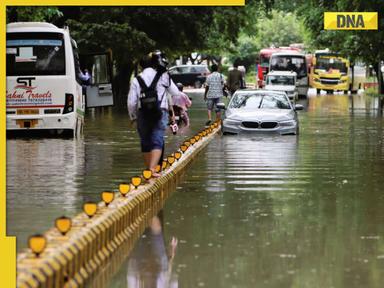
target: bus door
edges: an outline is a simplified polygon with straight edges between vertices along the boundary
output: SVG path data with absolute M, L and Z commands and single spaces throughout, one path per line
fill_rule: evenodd
M 113 106 L 114 104 L 113 98 L 112 81 L 112 62 L 110 53 L 106 52 L 107 53 L 90 54 L 84 55 L 80 55 L 80 65 L 83 73 L 87 72 L 90 78 L 85 84 L 86 107 L 91 108 L 109 106 Z

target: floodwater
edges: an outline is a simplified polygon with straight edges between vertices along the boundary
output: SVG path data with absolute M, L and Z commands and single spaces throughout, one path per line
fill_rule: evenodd
M 306 109 L 299 112 L 300 124 L 300 136 L 253 135 L 216 137 L 192 165 L 183 180 L 128 255 L 109 277 L 102 287 L 382 287 L 384 280 L 384 186 L 384 120 L 378 109 L 378 99 L 357 95 L 312 95 L 306 100 L 300 100 Z M 127 129 L 128 120 L 126 115 L 108 109 L 103 112 L 87 114 L 84 140 L 54 139 L 7 139 L 7 180 L 8 234 L 18 236 L 18 250 L 24 248 L 27 236 L 51 227 L 54 219 L 62 214 L 75 215 L 85 200 L 98 200 L 101 190 L 116 189 L 118 183 L 137 173 L 142 167 L 136 132 Z M 200 128 L 206 119 L 201 95 L 193 94 L 195 107 L 191 111 L 193 124 L 190 130 L 181 132 L 188 135 Z M 186 136 L 167 135 L 170 151 Z M 100 287 L 95 280 L 89 287 Z

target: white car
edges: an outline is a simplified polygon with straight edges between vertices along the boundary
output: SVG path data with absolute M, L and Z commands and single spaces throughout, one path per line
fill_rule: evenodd
M 272 71 L 267 74 L 266 79 L 266 84 L 265 88 L 266 90 L 270 90 L 286 92 L 286 93 L 290 100 L 297 100 L 298 98 L 298 92 L 296 82 L 297 76 L 296 72 L 286 71 Z
M 299 125 L 296 110 L 303 110 L 303 106 L 299 104 L 293 105 L 287 96 L 285 92 L 279 91 L 263 90 L 238 90 L 232 97 L 225 113 L 225 118 L 222 127 L 223 134 L 236 134 L 249 132 L 260 133 L 270 133 L 272 132 L 282 134 L 298 134 L 299 130 Z

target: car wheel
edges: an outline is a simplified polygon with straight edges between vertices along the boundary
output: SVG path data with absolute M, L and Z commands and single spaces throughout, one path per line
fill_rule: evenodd
M 194 88 L 201 88 L 202 86 L 202 82 L 198 80 L 196 80 L 194 84 Z
M 321 89 L 316 89 L 316 92 L 318 95 L 321 94 Z

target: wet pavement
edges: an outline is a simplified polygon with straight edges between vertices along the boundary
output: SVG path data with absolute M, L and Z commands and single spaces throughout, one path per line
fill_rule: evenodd
M 384 121 L 378 110 L 378 99 L 359 95 L 311 95 L 308 99 L 299 101 L 307 108 L 299 112 L 300 132 L 299 136 L 252 135 L 216 137 L 190 168 L 181 184 L 167 201 L 162 211 L 152 221 L 129 255 L 110 277 L 104 287 L 381 287 L 384 282 L 384 193 L 383 173 L 384 169 Z M 126 115 L 108 109 L 103 112 L 87 114 L 84 140 L 54 139 L 11 139 L 7 141 L 8 234 L 18 236 L 18 249 L 25 247 L 26 237 L 32 233 L 41 232 L 52 226 L 53 220 L 62 214 L 75 215 L 85 200 L 98 200 L 100 192 L 105 189 L 116 189 L 118 183 L 137 173 L 141 164 L 136 133 L 127 129 L 128 119 Z M 199 94 L 195 94 L 191 129 L 182 133 L 190 134 L 200 128 L 205 121 L 204 105 Z M 167 135 L 168 148 L 171 152 L 185 135 Z

